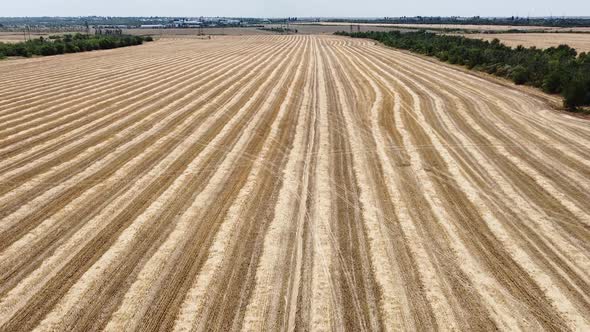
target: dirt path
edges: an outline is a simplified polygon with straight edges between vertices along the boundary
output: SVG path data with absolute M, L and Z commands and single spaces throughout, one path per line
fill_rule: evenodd
M 325 36 L 221 36 L 211 39 L 165 39 L 137 47 L 0 63 L 0 180 L 0 331 L 49 330 L 305 331 L 448 330 L 590 330 L 590 122 L 554 110 L 533 95 L 362 40 Z

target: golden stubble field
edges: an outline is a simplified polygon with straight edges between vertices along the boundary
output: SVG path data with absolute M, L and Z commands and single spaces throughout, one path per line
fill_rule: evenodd
M 145 45 L 114 50 L 0 62 L 0 267 L 0 331 L 49 330 L 176 330 L 180 331 L 279 330 L 590 330 L 590 123 L 554 110 L 540 97 L 367 41 L 325 36 L 270 36 L 163 39 Z

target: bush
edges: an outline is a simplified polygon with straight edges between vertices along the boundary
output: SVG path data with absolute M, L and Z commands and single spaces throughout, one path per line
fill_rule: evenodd
M 101 50 L 102 49 L 109 49 L 114 48 L 117 46 L 115 42 L 115 41 L 110 38 L 101 38 L 98 43 Z
M 510 76 L 511 80 L 512 79 L 515 84 L 520 85 L 527 83 L 529 80 L 530 74 L 528 70 L 524 67 L 521 65 L 519 65 L 512 69 Z
M 49 55 L 53 55 L 57 54 L 57 50 L 55 46 L 51 43 L 46 43 L 40 47 L 40 55 L 44 55 L 45 56 Z
M 543 91 L 547 92 L 548 93 L 557 93 L 561 92 L 562 86 L 563 88 L 562 77 L 562 73 L 561 73 L 557 71 L 553 71 L 548 74 L 543 81 L 542 86 Z
M 564 106 L 570 109 L 575 109 L 579 106 L 585 104 L 586 100 L 586 88 L 584 84 L 581 80 L 577 80 L 571 82 L 565 87 L 563 95 L 564 95 Z
M 73 53 L 80 52 L 80 48 L 78 46 L 74 45 L 71 43 L 65 43 L 64 53 Z

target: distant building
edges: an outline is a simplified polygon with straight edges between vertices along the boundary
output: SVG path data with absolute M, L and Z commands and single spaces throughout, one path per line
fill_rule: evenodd
M 172 26 L 178 28 L 187 28 L 196 27 L 200 27 L 204 24 L 202 22 L 197 20 L 181 19 L 177 19 L 172 22 Z
M 162 29 L 166 27 L 165 25 L 159 24 L 152 24 L 148 25 L 140 25 L 140 28 L 145 29 Z

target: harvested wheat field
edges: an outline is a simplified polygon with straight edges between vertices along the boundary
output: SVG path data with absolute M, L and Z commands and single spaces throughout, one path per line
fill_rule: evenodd
M 590 122 L 555 111 L 540 97 L 367 41 L 325 36 L 266 36 L 165 39 L 145 45 L 98 52 L 0 62 L 0 294 L 0 331 L 48 330 L 107 331 L 351 330 L 590 330 Z

